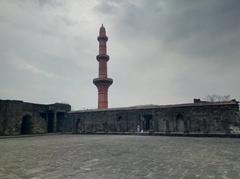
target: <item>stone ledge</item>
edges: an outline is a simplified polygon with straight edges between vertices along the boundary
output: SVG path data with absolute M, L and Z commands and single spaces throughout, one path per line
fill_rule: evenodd
M 214 137 L 231 138 L 240 138 L 240 134 L 232 134 L 214 133 L 203 134 L 199 133 L 173 133 L 155 132 L 145 132 L 141 133 L 133 132 L 95 132 L 93 133 L 89 132 L 87 133 L 75 133 L 73 134 L 80 135 L 126 135 L 147 136 L 165 136 L 182 137 Z

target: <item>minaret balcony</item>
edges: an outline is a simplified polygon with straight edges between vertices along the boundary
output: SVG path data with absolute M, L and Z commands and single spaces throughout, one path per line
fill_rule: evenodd
M 108 41 L 108 37 L 106 36 L 98 36 L 97 39 L 99 41 L 103 40 L 104 41 Z
M 114 81 L 110 78 L 95 78 L 94 80 L 93 78 L 93 83 L 97 86 L 102 86 L 100 85 L 105 86 L 110 86 L 113 82 Z
M 96 59 L 99 61 L 103 60 L 108 61 L 109 60 L 109 56 L 106 54 L 100 54 L 96 56 Z

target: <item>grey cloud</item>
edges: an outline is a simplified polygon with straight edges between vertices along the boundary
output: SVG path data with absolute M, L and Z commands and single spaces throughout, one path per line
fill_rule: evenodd
M 119 9 L 118 10 L 119 6 L 119 3 L 121 3 L 121 1 L 102 1 L 102 2 L 95 6 L 94 9 L 95 10 L 108 15 L 114 15 Z
M 166 83 L 170 92 L 173 88 L 177 96 L 182 93 L 186 96 L 190 95 L 195 96 L 201 96 L 219 91 L 219 93 L 227 93 L 234 90 L 225 90 L 229 87 L 233 85 L 236 91 L 237 80 L 234 76 L 229 74 L 239 75 L 234 66 L 239 66 L 239 62 L 240 32 L 238 20 L 239 14 L 239 1 L 234 0 L 230 1 L 224 0 L 220 1 L 143 1 L 139 4 L 135 4 L 128 1 L 123 1 L 126 3 L 118 3 L 122 8 L 114 14 L 116 18 L 112 22 L 114 25 L 114 29 L 127 43 L 126 45 L 122 39 L 118 39 L 117 43 L 128 46 L 128 53 L 122 54 L 123 58 L 128 58 L 124 63 L 132 64 L 131 68 L 137 69 L 134 76 L 134 83 L 137 90 L 150 89 L 137 84 L 139 76 L 147 87 L 148 85 L 145 74 L 159 78 L 156 73 L 151 72 L 152 67 L 161 70 L 162 64 L 168 63 L 162 67 L 169 68 L 167 72 L 177 74 L 173 77 L 169 77 L 167 73 L 165 74 L 167 79 L 161 78 L 153 85 L 159 89 L 166 88 Z M 169 58 L 169 54 L 175 54 L 174 58 Z M 179 74 L 183 78 L 177 78 Z M 173 82 L 167 85 L 167 81 Z M 130 86 L 124 82 L 124 86 Z M 239 95 L 235 90 L 234 94 Z M 178 66 L 173 65 L 178 63 Z M 106 12 L 100 11 L 104 14 Z M 128 55 L 130 53 L 135 55 Z
M 195 97 L 203 97 L 209 94 L 230 94 L 234 97 L 240 99 L 238 78 L 240 74 L 239 69 L 240 25 L 239 21 L 240 13 L 239 9 L 240 4 L 239 0 L 168 0 L 128 0 L 124 1 L 112 0 L 104 0 L 90 1 L 86 0 L 76 1 L 37 0 L 33 1 L 0 1 L 0 59 L 1 63 L 0 70 L 0 98 L 16 98 L 28 101 L 48 103 L 58 101 L 68 102 L 76 109 L 84 107 L 93 108 L 97 106 L 97 89 L 92 83 L 92 79 L 97 76 L 97 62 L 95 58 L 98 45 L 96 39 L 99 27 L 103 22 L 106 27 L 109 38 L 108 49 L 110 60 L 108 64 L 109 76 L 115 80 L 109 91 L 109 102 L 111 107 L 125 106 L 141 104 L 158 104 L 188 102 Z
M 64 5 L 64 1 L 54 0 L 38 0 L 38 4 L 41 6 L 54 6 L 52 7 L 63 6 Z
M 238 51 L 240 37 L 239 33 L 240 23 L 238 23 L 238 17 L 240 17 L 240 2 L 236 0 L 232 0 L 228 1 L 224 0 L 202 1 L 191 1 L 187 0 L 177 1 L 159 1 L 153 0 L 149 1 L 143 1 L 141 5 L 135 5 L 129 2 L 125 1 L 117 5 L 122 6 L 121 11 L 114 11 L 117 18 L 116 25 L 120 33 L 126 33 L 131 39 L 136 40 L 136 38 L 148 38 L 152 36 L 168 46 L 173 46 L 174 50 L 179 51 L 179 53 L 186 53 L 189 55 L 201 56 L 216 55 L 220 56 L 225 54 L 226 51 L 230 54 Z M 105 1 L 100 5 L 104 7 L 101 12 L 103 13 L 108 12 L 109 5 L 113 1 Z M 227 49 L 224 52 L 221 49 L 223 48 Z

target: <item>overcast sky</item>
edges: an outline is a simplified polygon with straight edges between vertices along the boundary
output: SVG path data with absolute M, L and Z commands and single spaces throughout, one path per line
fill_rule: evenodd
M 193 98 L 202 98 L 210 94 L 229 95 L 233 98 L 240 100 L 240 0 L 234 0 L 104 0 L 0 0 L 0 99 L 14 99 L 47 104 L 47 103 L 62 102 L 71 104 L 74 109 L 97 108 L 97 89 L 92 83 L 92 79 L 98 76 L 98 64 L 96 57 L 98 50 L 97 35 L 102 22 L 105 26 L 109 39 L 108 44 L 108 53 L 110 57 L 108 64 L 108 76 L 114 80 L 113 84 L 109 89 L 109 107 L 117 107 L 148 104 L 168 104 L 192 102 Z

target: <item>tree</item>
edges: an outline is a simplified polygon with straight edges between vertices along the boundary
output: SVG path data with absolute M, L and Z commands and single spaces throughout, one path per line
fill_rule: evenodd
M 221 95 L 213 94 L 211 95 L 207 95 L 205 98 L 206 101 L 213 102 L 217 102 L 230 101 L 230 95 Z

